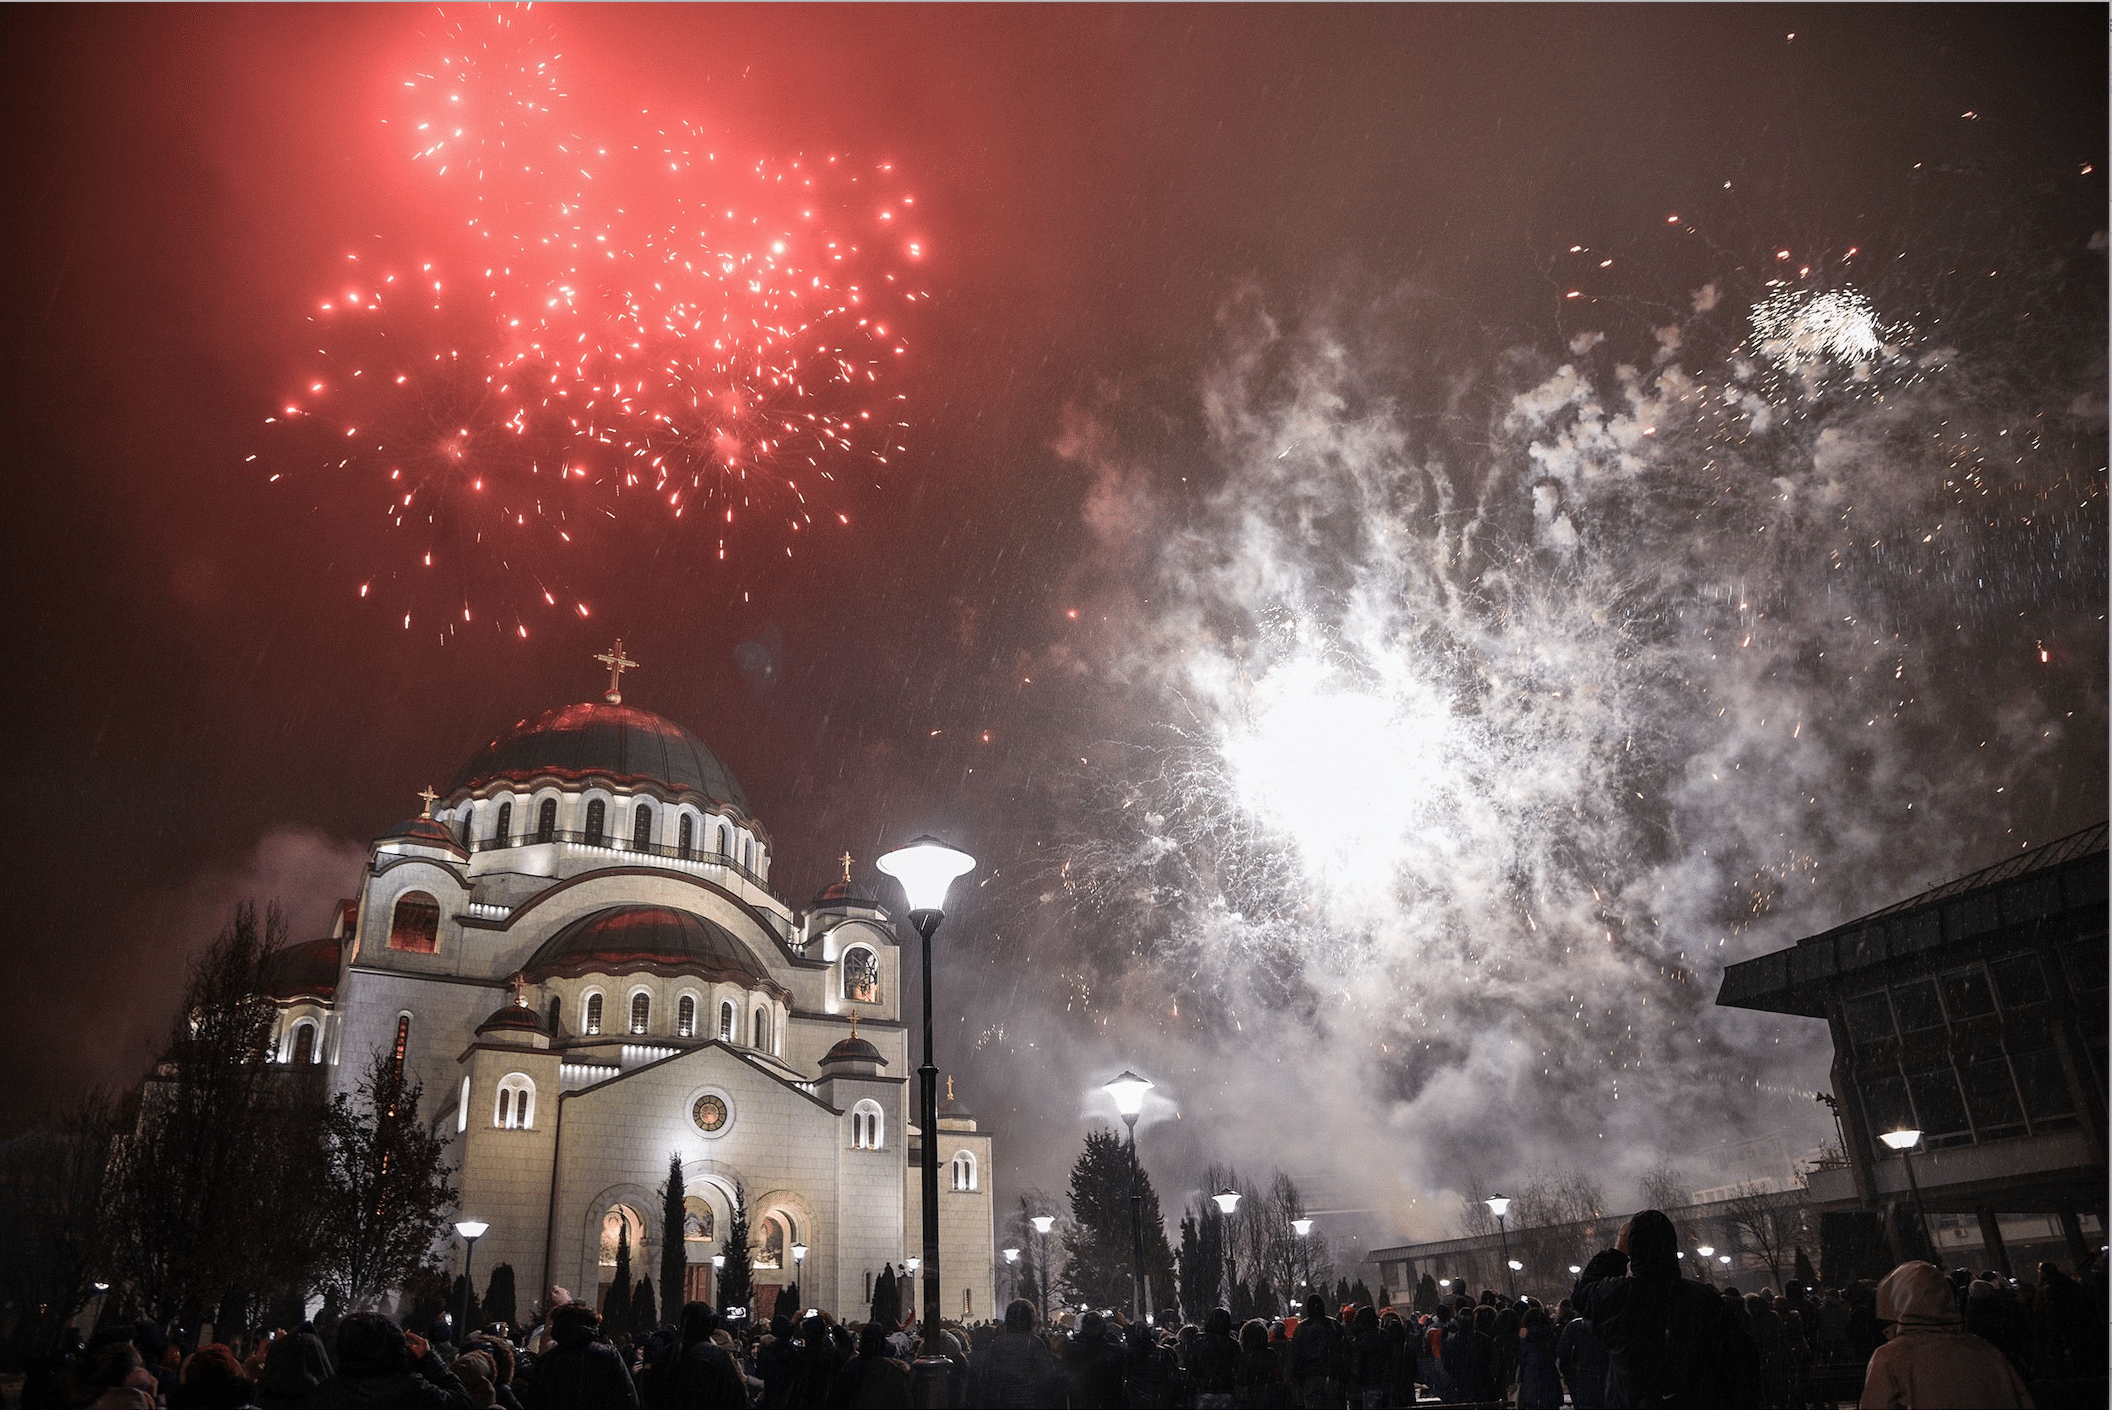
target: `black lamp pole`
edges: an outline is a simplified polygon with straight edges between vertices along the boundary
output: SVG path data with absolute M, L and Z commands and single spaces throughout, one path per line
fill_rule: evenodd
M 938 1356 L 942 1296 L 940 1275 L 936 1095 L 938 1073 L 934 1057 L 931 937 L 943 919 L 942 909 L 918 909 L 910 912 L 910 919 L 922 939 L 923 1061 L 920 1067 L 921 1197 L 924 1355 Z
M 1133 1245 L 1133 1321 L 1142 1322 L 1147 1310 L 1144 1306 L 1144 1249 L 1141 1232 L 1141 1193 L 1138 1176 L 1135 1133 L 1139 1112 L 1124 1112 L 1123 1117 L 1128 1133 L 1128 1145 L 1131 1168 L 1129 1174 Z

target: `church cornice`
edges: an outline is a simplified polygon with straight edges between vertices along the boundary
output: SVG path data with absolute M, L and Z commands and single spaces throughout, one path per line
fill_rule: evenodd
M 717 1039 L 711 1039 L 672 1055 L 622 1071 L 615 1076 L 586 1087 L 559 1092 L 560 1112 L 566 1102 L 574 1098 L 607 1091 L 636 1076 L 658 1070 L 672 1064 L 697 1058 L 699 1054 L 717 1050 L 750 1071 L 797 1095 L 833 1117 L 841 1117 L 844 1113 L 808 1089 L 806 1083 L 788 1079 L 752 1058 L 744 1050 Z M 906 1078 L 872 1080 L 907 1082 Z M 823 1079 L 805 1079 L 809 1082 Z
M 728 818 L 774 848 L 774 839 L 766 825 L 736 801 L 714 797 L 703 790 L 642 774 L 628 775 L 602 769 L 564 770 L 544 766 L 533 771 L 493 774 L 479 781 L 476 786 L 456 789 L 443 800 L 443 808 L 451 810 L 470 802 L 484 802 L 502 793 L 529 793 L 548 786 L 566 792 L 582 792 L 597 785 L 633 797 L 649 797 L 664 806 L 696 805 L 702 812 Z

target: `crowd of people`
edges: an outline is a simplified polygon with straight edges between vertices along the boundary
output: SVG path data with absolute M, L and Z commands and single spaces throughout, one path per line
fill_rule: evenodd
M 1144 1323 L 1092 1311 L 1045 1326 L 1033 1302 L 1015 1299 L 1000 1324 L 942 1327 L 927 1345 L 914 1326 L 844 1325 L 819 1310 L 757 1326 L 692 1301 L 673 1324 L 641 1339 L 607 1335 L 596 1312 L 556 1287 L 534 1327 L 496 1326 L 460 1340 L 444 1316 L 419 1334 L 374 1311 L 344 1316 L 326 1338 L 310 1325 L 264 1338 L 244 1356 L 219 1343 L 187 1350 L 149 1323 L 109 1328 L 34 1372 L 24 1387 L 23 1410 L 245 1410 L 386 1410 L 387 1406 L 531 1410 L 822 1410 L 935 1403 L 980 1407 L 1121 1407 L 1125 1410 L 1383 1410 L 1424 1400 L 1520 1407 L 1735 1406 L 1788 1410 L 1835 1401 L 1822 1387 L 1846 1385 L 1863 1407 L 2030 1406 L 2029 1380 L 2073 1382 L 2104 1373 L 2103 1257 L 2084 1281 L 2041 1263 L 2037 1285 L 1908 1262 L 1877 1284 L 1748 1294 L 1681 1277 L 1672 1221 L 1648 1210 L 1633 1219 L 1556 1305 L 1486 1292 L 1425 1310 L 1306 1303 L 1303 1314 L 1236 1325 L 1222 1306 L 1183 1326 L 1170 1310 Z M 941 1383 L 918 1387 L 916 1363 Z

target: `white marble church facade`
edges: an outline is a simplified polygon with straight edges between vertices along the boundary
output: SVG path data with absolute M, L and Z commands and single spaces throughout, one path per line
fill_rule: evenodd
M 279 1061 L 329 1064 L 334 1088 L 350 1088 L 378 1050 L 423 1085 L 423 1115 L 451 1139 L 463 1214 L 489 1222 L 476 1259 L 479 1281 L 500 1262 L 513 1265 L 523 1311 L 554 1283 L 588 1299 L 612 1279 L 616 1229 L 629 1226 L 633 1277 L 657 1277 L 663 1238 L 682 1237 L 688 1271 L 683 1296 L 713 1300 L 711 1255 L 723 1252 L 734 1190 L 746 1192 L 758 1313 L 768 1315 L 777 1286 L 798 1281 L 806 1304 L 857 1317 L 881 1268 L 920 1253 L 913 1066 L 901 1002 L 901 965 L 892 918 L 848 873 L 798 912 L 770 887 L 771 843 L 736 780 L 712 751 L 678 724 L 623 704 L 614 683 L 605 701 L 556 708 L 501 732 L 415 817 L 375 841 L 356 897 L 340 904 L 332 934 L 288 954 L 279 988 Z M 993 1316 L 992 1139 L 958 1101 L 940 1107 L 942 1297 L 948 1315 Z M 681 1158 L 689 1202 L 683 1230 L 663 1229 L 661 1188 L 671 1155 Z

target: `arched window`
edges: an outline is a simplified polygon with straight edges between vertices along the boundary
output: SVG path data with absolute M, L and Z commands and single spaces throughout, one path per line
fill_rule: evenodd
M 468 1119 L 468 1106 L 471 1095 L 471 1078 L 466 1075 L 462 1079 L 461 1092 L 458 1100 L 457 1121 L 457 1129 L 458 1133 L 466 1130 Z
M 722 823 L 715 828 L 716 840 L 716 850 L 722 857 L 730 854 L 730 830 L 726 824 Z
M 843 958 L 843 998 L 849 1002 L 870 1004 L 880 1002 L 879 969 L 876 951 L 860 944 L 846 951 Z
M 587 1034 L 594 1035 L 601 1033 L 603 1002 L 602 995 L 597 992 L 588 995 L 585 1001 L 582 1030 Z
M 503 1129 L 531 1129 L 533 1124 L 535 1088 L 532 1078 L 520 1073 L 510 1073 L 499 1081 L 493 1125 Z
M 696 1022 L 696 999 L 693 995 L 683 994 L 678 1002 L 677 1025 L 678 1036 L 685 1037 L 695 1036 Z
M 761 1006 L 754 1010 L 751 1036 L 754 1048 L 766 1052 L 770 1051 L 770 1024 L 767 1010 Z
M 512 818 L 512 805 L 510 801 L 500 803 L 497 813 L 493 837 L 493 846 L 503 847 L 509 844 Z
M 634 1034 L 645 1034 L 648 1029 L 650 1009 L 650 999 L 648 993 L 640 992 L 633 995 L 630 1004 L 630 1032 Z
M 628 1246 L 633 1260 L 639 1260 L 643 1244 L 644 1221 L 637 1211 L 628 1205 L 617 1204 L 605 1211 L 600 1242 L 600 1266 L 613 1269 L 623 1237 L 628 1234 Z
M 391 929 L 387 944 L 388 950 L 430 954 L 436 951 L 439 905 L 434 897 L 421 891 L 408 891 L 398 898 L 393 911 Z
M 536 835 L 536 842 L 546 843 L 554 841 L 558 807 L 556 798 L 545 798 L 539 805 Z
M 952 1187 L 957 1192 L 974 1192 L 977 1188 L 977 1162 L 972 1152 L 963 1150 L 956 1154 L 952 1162 Z
M 736 1011 L 734 1006 L 729 1000 L 720 1004 L 719 1027 L 719 1040 L 732 1043 L 736 1037 Z
M 554 997 L 549 1000 L 547 1012 L 547 1024 L 549 1032 L 554 1039 L 560 1031 L 561 1007 L 561 999 Z
M 852 1110 L 853 1144 L 855 1149 L 868 1150 L 883 1149 L 884 1130 L 882 1110 L 877 1103 L 868 1098 L 855 1104 Z
M 633 841 L 633 850 L 643 851 L 651 847 L 653 818 L 651 806 L 641 803 L 636 806 L 634 818 Z
M 753 837 L 746 837 L 743 841 L 743 867 L 748 870 L 753 871 L 755 850 Z
M 466 851 L 471 848 L 473 840 L 472 831 L 473 814 L 470 808 L 465 806 L 461 819 L 461 844 Z
M 295 1026 L 290 1052 L 290 1061 L 297 1065 L 310 1065 L 319 1059 L 316 1050 L 316 1027 L 312 1022 L 302 1021 Z
M 606 807 L 604 800 L 596 799 L 589 802 L 586 813 L 585 840 L 589 845 L 600 845 L 604 843 Z
M 678 854 L 683 859 L 689 859 L 693 852 L 694 830 L 694 820 L 690 815 L 685 814 L 680 817 L 678 831 Z

